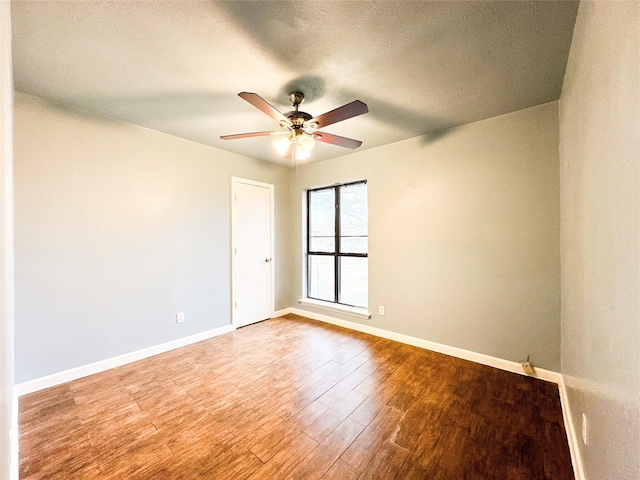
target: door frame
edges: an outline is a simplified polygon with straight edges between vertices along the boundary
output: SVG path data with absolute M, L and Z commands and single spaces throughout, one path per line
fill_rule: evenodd
M 269 189 L 270 207 L 270 266 L 270 292 L 269 296 L 270 306 L 270 316 L 274 315 L 275 295 L 275 253 L 274 242 L 275 238 L 274 231 L 275 224 L 274 217 L 274 185 L 267 183 L 252 180 L 239 177 L 231 176 L 231 248 L 230 252 L 231 258 L 231 322 L 232 326 L 236 327 L 236 280 L 237 276 L 236 271 L 236 236 L 235 231 L 237 223 L 236 220 L 236 204 L 237 184 L 244 184 Z

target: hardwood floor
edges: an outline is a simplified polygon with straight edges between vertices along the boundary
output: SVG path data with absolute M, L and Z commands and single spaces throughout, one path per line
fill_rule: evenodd
M 557 385 L 295 316 L 290 315 L 249 326 L 225 335 L 20 398 L 20 474 L 22 479 L 340 479 L 441 479 L 570 480 L 573 476 Z

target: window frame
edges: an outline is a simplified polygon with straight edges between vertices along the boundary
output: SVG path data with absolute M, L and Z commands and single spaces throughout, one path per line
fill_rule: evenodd
M 340 272 L 340 259 L 344 257 L 368 258 L 368 224 L 367 227 L 367 253 L 345 253 L 341 252 L 341 228 L 340 193 L 341 187 L 346 187 L 361 184 L 367 185 L 367 180 L 358 180 L 358 181 L 336 184 L 328 186 L 307 189 L 306 194 L 306 278 L 306 298 L 328 303 L 333 304 L 356 308 L 368 308 L 368 297 L 366 306 L 359 306 L 340 302 L 340 287 L 341 283 Z M 334 223 L 334 252 L 318 252 L 310 250 L 311 242 L 310 206 L 311 204 L 311 193 L 325 190 L 334 190 L 335 212 Z M 310 255 L 334 257 L 334 282 L 333 301 L 321 298 L 311 296 L 311 264 L 310 260 Z M 367 189 L 367 217 L 368 215 L 368 187 Z

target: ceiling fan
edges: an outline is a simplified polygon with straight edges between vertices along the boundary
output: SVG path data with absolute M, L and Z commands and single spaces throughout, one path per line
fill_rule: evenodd
M 299 106 L 304 102 L 304 93 L 295 91 L 289 93 L 289 99 L 294 110 L 282 113 L 265 100 L 255 93 L 242 92 L 237 95 L 278 122 L 281 127 L 281 131 L 264 131 L 220 136 L 224 140 L 228 140 L 264 136 L 283 136 L 278 140 L 274 142 L 274 146 L 283 157 L 292 159 L 292 163 L 297 163 L 297 159 L 305 159 L 309 157 L 309 152 L 315 147 L 315 141 L 318 141 L 352 149 L 358 148 L 362 143 L 361 141 L 319 131 L 318 129 L 369 112 L 366 104 L 357 100 L 315 117 L 303 111 L 299 111 Z

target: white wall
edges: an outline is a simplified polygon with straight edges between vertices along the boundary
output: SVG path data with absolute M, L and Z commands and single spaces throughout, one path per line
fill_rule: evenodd
M 555 102 L 445 131 L 430 138 L 417 138 L 335 159 L 300 167 L 298 176 L 292 171 L 292 306 L 302 295 L 302 196 L 306 188 L 367 178 L 369 198 L 369 303 L 374 318 L 360 322 L 392 331 L 513 361 L 523 361 L 529 353 L 533 363 L 558 372 L 560 365 L 560 301 L 558 111 Z M 386 316 L 377 315 L 378 305 L 385 305 Z M 313 307 L 300 307 L 313 312 Z
M 13 295 L 13 212 L 12 138 L 13 134 L 12 124 L 13 85 L 12 76 L 10 2 L 0 2 L 0 479 L 17 479 L 18 461 L 17 402 L 14 401 L 14 388 Z
M 267 164 L 130 124 L 121 123 L 52 104 L 38 98 L 16 92 L 15 105 L 16 376 L 19 383 L 230 324 L 230 204 L 232 175 L 275 184 L 276 212 L 276 309 L 289 307 L 289 202 L 288 171 L 283 167 Z M 175 321 L 176 312 L 185 312 L 185 323 L 178 325 Z
M 562 372 L 565 377 L 575 429 L 581 432 L 581 413 L 587 414 L 588 445 L 580 445 L 587 478 L 594 480 L 640 479 L 640 143 L 640 2 L 583 1 L 580 5 L 560 103 L 562 278 Z

